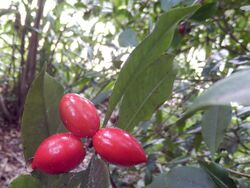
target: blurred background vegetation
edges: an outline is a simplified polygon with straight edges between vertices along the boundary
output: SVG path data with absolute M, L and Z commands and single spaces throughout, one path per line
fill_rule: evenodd
M 142 0 L 138 1 L 128 0 L 34 0 L 14 0 L 1 2 L 0 9 L 0 113 L 1 128 L 14 124 L 13 128 L 18 127 L 26 95 L 32 81 L 46 62 L 48 73 L 57 79 L 64 87 L 66 92 L 82 93 L 96 104 L 102 117 L 106 111 L 109 98 L 120 69 L 131 51 L 151 32 L 158 18 L 163 12 L 175 7 L 190 5 L 195 1 L 172 0 Z M 223 0 L 217 1 L 205 0 L 197 2 L 203 5 L 202 9 L 190 18 L 181 22 L 175 33 L 174 39 L 169 51 L 176 54 L 175 62 L 178 72 L 171 98 L 157 110 L 151 120 L 144 122 L 134 131 L 134 135 L 142 142 L 149 155 L 150 162 L 145 167 L 135 167 L 125 171 L 113 166 L 111 174 L 118 187 L 134 187 L 150 183 L 155 175 L 169 168 L 182 164 L 193 164 L 193 158 L 210 158 L 210 153 L 202 140 L 201 125 L 201 118 L 202 114 L 198 114 L 189 119 L 184 126 L 172 126 L 171 123 L 175 122 L 182 114 L 195 97 L 215 82 L 238 70 L 250 70 L 250 35 L 250 4 L 248 0 Z M 250 134 L 250 107 L 242 107 L 233 109 L 232 120 L 215 157 L 217 162 L 222 164 L 227 168 L 246 173 L 250 171 Z M 110 118 L 109 124 L 116 124 L 119 117 L 115 111 Z

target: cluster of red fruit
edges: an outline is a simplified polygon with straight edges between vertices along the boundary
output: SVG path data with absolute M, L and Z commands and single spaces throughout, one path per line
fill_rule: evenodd
M 52 174 L 65 173 L 75 168 L 82 162 L 85 157 L 86 153 L 84 145 L 80 139 L 84 137 L 92 138 L 93 145 L 96 152 L 105 160 L 111 163 L 123 166 L 131 166 L 148 161 L 144 151 L 136 139 L 125 131 L 118 128 L 103 128 L 99 130 L 100 121 L 95 106 L 87 99 L 76 94 L 70 93 L 63 96 L 60 102 L 59 109 L 61 118 L 65 126 L 71 133 L 59 133 L 46 138 L 39 146 L 35 153 L 32 163 L 32 169 L 38 169 L 46 173 Z

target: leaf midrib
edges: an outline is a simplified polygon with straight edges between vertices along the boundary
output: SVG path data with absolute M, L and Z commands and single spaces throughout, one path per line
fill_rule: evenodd
M 114 101 L 113 102 L 112 106 L 108 107 L 108 110 L 104 120 L 104 124 L 106 124 L 113 110 L 123 95 L 122 93 L 117 93 L 119 94 L 118 96 L 120 97 L 116 97 Z M 160 35 L 158 36 L 156 41 L 159 41 L 163 36 L 168 34 L 170 31 L 174 32 L 174 29 L 178 21 L 182 19 L 181 18 L 185 17 L 189 14 L 185 14 L 187 15 L 180 16 L 180 19 L 177 19 L 168 30 L 169 31 L 164 32 Z M 119 89 L 122 90 L 124 93 L 127 89 L 129 84 L 125 84 L 125 86 Z M 173 39 L 173 35 L 171 40 L 169 42 L 166 46 L 167 49 L 170 46 L 171 42 Z M 138 64 L 134 70 L 133 73 L 136 72 L 137 68 L 141 64 Z M 131 83 L 130 82 L 132 78 L 129 78 L 127 81 L 127 83 Z M 147 37 L 152 37 L 153 33 L 154 35 L 154 30 L 153 32 Z M 157 46 L 157 42 L 153 44 L 153 47 Z M 118 82 L 120 77 L 118 77 L 117 83 L 120 83 Z M 150 55 L 150 50 L 148 50 L 147 51 Z M 188 7 L 190 8 L 194 8 L 194 6 L 192 7 Z M 112 96 L 111 94 L 111 98 L 112 100 Z M 158 57 L 154 58 L 157 59 L 157 58 Z M 144 58 L 139 58 L 142 59 Z M 117 88 L 116 86 L 115 88 Z M 146 56 L 147 58 L 147 55 Z
M 142 103 L 137 109 L 139 110 L 137 110 L 129 121 L 130 122 L 126 125 L 125 129 L 127 129 L 133 121 L 134 119 L 141 110 L 145 104 L 148 100 L 158 88 L 164 81 L 168 78 L 169 74 L 165 74 L 165 75 L 161 81 L 159 82 L 158 83 L 152 90 L 145 99 L 145 101 L 144 99 Z
M 225 188 L 231 188 L 227 186 L 224 182 L 219 179 L 221 178 L 219 178 L 215 175 L 207 168 L 206 167 L 206 171 L 213 177 Z
M 216 117 L 216 123 L 214 136 L 215 136 L 213 140 L 214 144 L 213 145 L 213 153 L 215 153 L 216 152 L 217 144 L 216 145 L 218 136 L 218 130 L 217 132 L 218 128 L 217 130 L 219 122 L 219 117 L 218 119 L 219 115 L 218 117 L 219 112 L 219 108 L 220 107 L 216 108 L 216 112 L 215 117 L 216 115 L 215 119 Z

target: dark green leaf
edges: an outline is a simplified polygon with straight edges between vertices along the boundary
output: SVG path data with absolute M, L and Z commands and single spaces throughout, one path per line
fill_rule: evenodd
M 208 108 L 204 114 L 203 116 L 202 123 L 202 133 L 204 140 L 212 154 L 214 155 L 220 144 L 223 139 L 224 135 L 226 129 L 230 123 L 232 115 L 231 107 L 229 106 L 213 106 L 209 108 Z
M 43 70 L 39 75 L 33 82 L 26 98 L 22 120 L 21 133 L 22 131 L 22 140 L 24 148 L 24 154 L 26 161 L 33 157 L 33 155 L 37 148 L 40 143 L 47 137 L 55 133 L 63 130 L 60 119 L 58 109 L 59 101 L 64 92 L 63 87 Z
M 44 99 L 46 110 L 46 116 L 49 130 L 50 134 L 51 135 L 57 132 L 65 131 L 65 130 L 60 119 L 59 110 L 59 104 L 60 100 L 64 93 L 64 89 L 62 85 L 59 83 L 52 77 L 46 73 L 45 72 L 44 83 Z
M 105 91 L 100 93 L 92 99 L 92 102 L 96 105 L 100 104 L 105 101 L 109 96 L 110 98 L 111 92 L 111 90 L 107 90 L 109 91 Z
M 250 188 L 250 181 L 249 178 L 247 182 L 247 179 L 240 179 L 238 180 L 239 184 L 239 188 Z
M 38 178 L 42 180 L 43 184 L 46 188 L 53 188 L 57 187 L 64 188 L 94 188 L 96 187 L 109 188 L 110 186 L 109 172 L 105 162 L 101 161 L 103 160 L 93 158 L 95 159 L 92 159 L 89 166 L 87 170 L 76 173 L 71 173 L 56 175 L 50 175 L 39 172 L 38 171 L 34 172 L 34 175 L 38 177 Z
M 231 76 L 230 76 L 219 81 L 214 84 L 204 92 L 204 93 L 194 100 L 193 104 L 190 106 L 184 116 L 176 122 L 176 124 L 180 124 L 197 111 L 206 108 L 210 106 L 216 106 L 221 105 L 230 106 L 232 102 L 235 102 L 241 105 L 245 106 L 249 106 L 250 104 L 250 87 L 246 87 L 249 85 L 250 81 L 250 71 L 243 71 L 232 74 Z
M 196 21 L 203 21 L 207 19 L 212 17 L 216 12 L 217 8 L 217 1 L 213 2 L 204 4 L 201 8 L 200 8 L 196 11 L 190 19 L 192 19 Z
M 183 19 L 197 10 L 198 6 L 191 6 L 193 7 L 180 8 L 174 9 L 170 11 L 165 13 L 160 17 L 158 22 L 155 27 L 154 31 L 141 43 L 136 47 L 130 55 L 120 73 L 110 98 L 108 110 L 105 119 L 104 124 L 106 124 L 113 110 L 122 97 L 123 94 L 130 85 L 134 80 L 135 75 L 139 73 L 148 65 L 156 61 L 170 45 L 173 37 L 176 25 L 179 21 Z
M 86 171 L 82 171 L 77 173 L 68 173 L 56 175 L 52 175 L 43 173 L 39 171 L 34 171 L 31 173 L 41 181 L 43 186 L 47 188 L 58 188 L 56 187 L 63 188 L 79 188 L 80 184 L 81 185 L 83 177 L 84 178 L 88 178 L 89 174 L 89 172 L 87 169 Z
M 150 184 L 152 181 L 152 177 L 153 177 L 152 173 L 148 168 L 147 170 L 146 168 L 145 173 L 144 181 L 146 185 Z
M 32 176 L 28 175 L 20 175 L 9 184 L 8 188 L 42 188 L 41 184 L 40 184 L 39 180 Z
M 84 177 L 82 180 L 81 188 L 94 188 L 98 187 L 105 188 L 109 188 L 111 184 L 110 183 L 109 171 L 107 166 L 105 162 L 104 161 L 100 159 L 94 158 L 93 160 L 92 158 L 90 165 L 88 169 L 89 173 L 89 175 Z
M 148 186 L 148 188 L 160 188 L 158 187 L 165 188 L 212 188 L 216 188 L 216 186 L 213 182 L 212 180 L 207 173 L 203 170 L 199 168 L 189 167 L 178 167 L 173 169 L 168 173 L 164 173 L 158 176 L 154 179 L 153 183 Z
M 179 31 L 175 31 L 175 32 L 172 42 L 171 47 L 174 49 L 176 49 L 180 47 L 183 36 L 184 35 L 181 35 Z
M 82 180 L 85 178 L 89 177 L 89 171 L 87 168 L 87 170 L 77 173 L 73 174 L 72 172 L 73 175 L 69 178 L 68 184 L 67 182 L 67 187 L 65 188 L 80 188 L 78 187 L 82 185 Z
M 125 92 L 120 109 L 119 117 L 118 126 L 126 130 L 132 130 L 140 121 L 149 119 L 155 110 L 171 95 L 172 91 L 173 83 L 175 79 L 175 72 L 173 69 L 173 55 L 162 55 L 156 62 L 149 65 L 144 71 L 139 74 L 135 75 L 135 80 L 131 83 L 129 88 Z
M 202 143 L 202 134 L 201 133 L 197 133 L 196 135 L 195 133 L 195 137 L 194 140 L 193 145 L 196 151 L 198 151 L 199 150 Z
M 138 41 L 136 33 L 131 29 L 127 29 L 123 31 L 121 32 L 123 33 L 120 33 L 118 40 L 120 46 L 123 47 L 127 47 L 132 46 L 132 47 L 137 45 Z
M 209 163 L 207 163 L 203 161 L 199 161 L 200 164 L 202 168 L 206 171 L 216 184 L 218 188 L 237 188 L 237 187 L 234 181 L 229 177 L 228 172 L 217 164 L 213 162 Z

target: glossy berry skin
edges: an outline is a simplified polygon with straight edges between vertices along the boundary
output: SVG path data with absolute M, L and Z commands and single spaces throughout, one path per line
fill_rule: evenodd
M 47 138 L 40 144 L 34 155 L 34 157 L 32 163 L 32 167 L 33 169 L 37 169 L 45 173 L 52 174 L 66 173 L 67 172 L 73 169 L 79 165 L 82 161 L 86 155 L 85 150 L 83 144 L 79 138 L 75 136 L 71 133 L 58 133 Z
M 141 163 L 146 162 L 147 160 L 145 153 L 138 141 L 132 136 L 123 130 L 122 130 L 118 128 L 103 128 L 98 131 L 93 138 L 93 145 L 96 151 L 102 158 L 111 163 L 123 166 L 132 166 Z
M 59 106 L 59 110 L 61 118 L 66 128 L 75 135 L 81 137 L 92 137 L 99 129 L 100 120 L 96 109 L 93 103 L 87 99 L 77 94 L 71 93 L 69 93 L 64 95 L 61 99 Z

